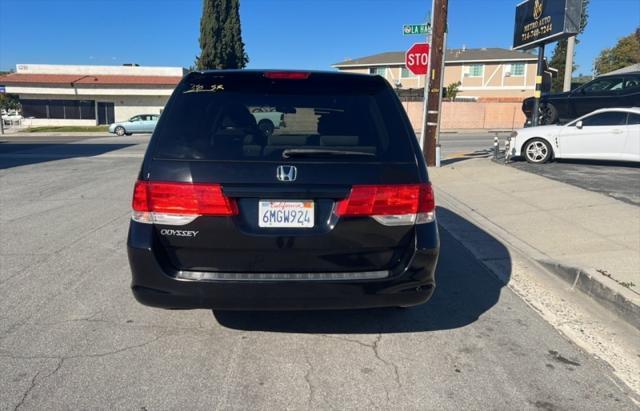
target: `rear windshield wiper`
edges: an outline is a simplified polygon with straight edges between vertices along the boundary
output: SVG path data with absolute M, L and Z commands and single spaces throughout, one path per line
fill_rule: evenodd
M 282 153 L 282 158 L 301 157 L 310 157 L 333 156 L 358 156 L 375 157 L 375 154 L 373 153 L 361 151 L 339 150 L 323 149 L 285 149 Z

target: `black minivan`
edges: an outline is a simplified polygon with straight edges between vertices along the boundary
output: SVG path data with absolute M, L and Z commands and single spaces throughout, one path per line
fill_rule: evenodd
M 133 213 L 128 236 L 128 253 L 132 274 L 132 290 L 137 300 L 145 305 L 167 308 L 210 308 L 224 310 L 336 309 L 417 305 L 429 299 L 435 289 L 434 273 L 439 251 L 434 196 L 421 150 L 404 109 L 387 81 L 378 76 L 326 72 L 220 70 L 189 73 L 175 89 L 151 138 L 133 193 Z M 267 134 L 257 125 L 257 119 L 270 116 L 283 119 L 281 126 Z

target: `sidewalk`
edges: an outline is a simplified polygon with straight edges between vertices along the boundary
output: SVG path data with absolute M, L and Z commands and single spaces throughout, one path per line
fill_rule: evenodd
M 437 203 L 468 219 L 503 242 L 508 247 L 512 248 L 537 261 L 550 271 L 563 278 L 576 288 L 587 294 L 640 330 L 640 207 L 624 203 L 609 197 L 502 165 L 487 159 L 470 159 L 439 168 L 430 168 L 430 175 L 435 186 Z M 463 232 L 459 234 L 464 242 L 476 242 L 477 249 L 482 250 L 481 239 L 467 238 Z M 455 227 L 448 227 L 449 222 L 445 219 L 439 222 L 446 228 L 455 231 Z
M 103 132 L 65 132 L 61 131 L 41 132 L 23 132 L 19 130 L 15 130 L 7 131 L 6 129 L 4 134 L 0 134 L 0 138 L 5 137 L 10 137 L 14 138 L 25 137 L 25 138 L 32 137 L 66 137 L 81 136 L 104 137 L 110 137 L 108 136 L 117 137 L 113 134 L 105 131 Z

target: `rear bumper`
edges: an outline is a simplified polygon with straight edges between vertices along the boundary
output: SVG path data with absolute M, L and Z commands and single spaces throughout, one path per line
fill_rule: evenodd
M 177 309 L 204 308 L 224 310 L 299 310 L 367 308 L 393 306 L 411 306 L 426 302 L 434 292 L 435 286 L 434 274 L 438 258 L 439 244 L 436 222 L 418 226 L 414 256 L 402 271 L 384 279 L 355 281 L 279 281 L 275 282 L 245 281 L 202 281 L 178 279 L 176 271 L 154 253 L 153 245 L 141 239 L 153 239 L 151 233 L 147 236 L 129 233 L 128 253 L 132 274 L 132 290 L 135 297 L 142 304 L 155 307 Z M 145 230 L 144 225 L 138 225 L 137 229 Z

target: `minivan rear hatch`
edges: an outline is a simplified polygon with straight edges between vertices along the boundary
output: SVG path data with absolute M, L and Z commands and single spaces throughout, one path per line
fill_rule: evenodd
M 158 250 L 176 269 L 188 271 L 294 273 L 394 271 L 412 257 L 414 245 L 414 227 L 411 223 L 399 224 L 397 220 L 372 218 L 371 213 L 344 213 L 350 198 L 353 210 L 365 196 L 378 196 L 377 212 L 411 211 L 423 187 L 415 152 L 417 143 L 395 94 L 386 81 L 376 76 L 323 73 L 236 71 L 214 71 L 189 74 L 176 89 L 160 119 L 149 146 L 141 175 L 149 195 L 195 207 L 194 218 L 155 221 Z M 201 204 L 229 204 L 225 213 L 205 212 Z M 183 186 L 196 186 L 197 194 L 185 190 Z

